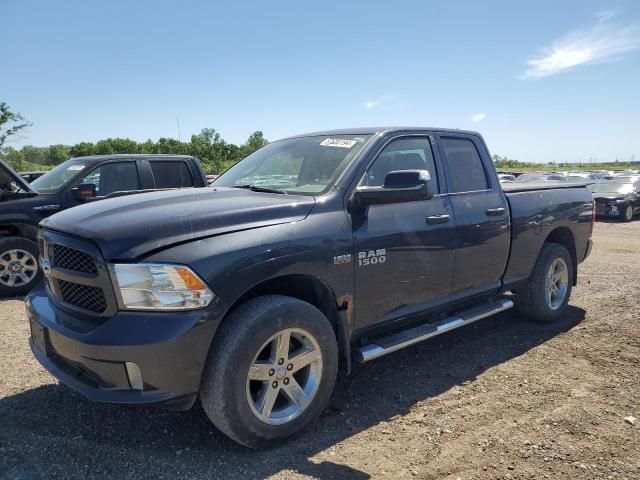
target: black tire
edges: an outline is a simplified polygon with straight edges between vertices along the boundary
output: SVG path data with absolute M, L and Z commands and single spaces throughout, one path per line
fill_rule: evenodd
M 39 253 L 37 243 L 31 240 L 20 237 L 6 237 L 0 239 L 0 297 L 9 297 L 26 295 L 37 283 L 41 279 L 42 274 L 38 264 Z M 13 279 L 14 285 L 8 285 L 10 281 L 7 268 L 7 259 L 10 259 L 11 252 L 15 250 L 23 252 L 28 252 L 32 257 L 28 263 L 29 267 L 35 267 L 36 271 L 34 275 L 25 282 L 21 277 Z M 23 254 L 19 254 L 19 260 L 25 258 Z M 32 275 L 30 271 L 25 275 Z
M 532 273 L 526 284 L 515 292 L 515 304 L 518 311 L 524 318 L 537 322 L 550 323 L 562 317 L 567 307 L 571 295 L 574 277 L 573 261 L 567 249 L 563 245 L 552 243 L 545 243 L 542 249 Z M 562 303 L 554 309 L 550 307 L 546 298 L 546 284 L 547 276 L 552 264 L 557 259 L 562 259 L 568 268 L 568 279 L 566 291 Z
M 622 207 L 620 213 L 619 218 L 621 221 L 628 222 L 632 221 L 633 217 L 633 207 L 631 204 L 627 204 L 623 206 Z
M 304 301 L 286 296 L 269 295 L 252 299 L 242 304 L 227 317 L 215 337 L 202 378 L 200 393 L 201 402 L 208 417 L 218 429 L 235 441 L 250 448 L 262 448 L 271 446 L 297 434 L 310 422 L 319 416 L 328 402 L 333 391 L 338 369 L 338 350 L 335 333 L 329 322 L 320 310 Z M 247 380 L 250 366 L 263 345 L 274 335 L 283 329 L 298 328 L 310 333 L 317 340 L 322 356 L 322 372 L 315 395 L 298 416 L 282 424 L 276 425 L 264 423 L 252 411 L 247 396 Z

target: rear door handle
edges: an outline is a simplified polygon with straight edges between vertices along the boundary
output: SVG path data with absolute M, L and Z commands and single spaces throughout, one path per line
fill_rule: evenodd
M 501 207 L 497 208 L 490 208 L 486 210 L 486 215 L 489 216 L 499 216 L 505 213 L 505 208 Z
M 428 216 L 425 221 L 429 224 L 439 224 L 446 223 L 450 221 L 450 215 L 446 214 L 442 214 L 440 215 L 436 215 Z

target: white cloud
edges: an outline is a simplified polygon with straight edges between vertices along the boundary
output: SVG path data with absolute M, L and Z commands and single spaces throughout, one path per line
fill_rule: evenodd
M 402 100 L 402 96 L 394 94 L 385 94 L 375 99 L 369 100 L 364 102 L 363 105 L 367 110 L 371 110 L 375 108 L 379 108 L 385 110 L 395 110 L 404 107 Z
M 603 10 L 597 13 L 598 22 L 601 23 L 606 22 L 611 19 L 615 16 L 617 12 L 614 10 Z
M 610 21 L 616 14 L 612 11 L 604 11 L 597 14 L 598 22 L 592 28 L 575 30 L 556 41 L 549 47 L 544 50 L 544 56 L 528 60 L 529 67 L 521 78 L 526 79 L 537 79 L 557 74 L 580 65 L 597 63 L 613 59 L 627 52 L 640 48 L 640 21 L 624 24 Z
M 486 114 L 484 113 L 476 113 L 470 117 L 470 120 L 475 123 L 479 122 L 485 119 L 486 118 Z

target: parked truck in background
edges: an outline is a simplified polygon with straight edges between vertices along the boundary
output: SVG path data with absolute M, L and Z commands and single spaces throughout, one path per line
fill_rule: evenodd
M 456 130 L 413 128 L 363 128 L 302 135 L 270 143 L 234 166 L 214 182 L 211 189 L 158 192 L 107 200 L 57 214 L 42 221 L 38 241 L 47 279 L 25 299 L 31 330 L 31 348 L 36 358 L 61 381 L 95 401 L 131 404 L 154 404 L 188 410 L 199 396 L 207 416 L 225 434 L 247 447 L 266 447 L 296 434 L 321 413 L 330 398 L 339 368 L 349 373 L 352 360 L 366 362 L 515 306 L 521 315 L 534 321 L 555 322 L 564 315 L 577 275 L 578 265 L 590 254 L 594 212 L 593 196 L 584 186 L 573 184 L 511 184 L 501 187 L 487 148 L 480 134 Z
M 174 155 L 108 155 L 72 158 L 29 183 L 0 160 L 0 298 L 26 294 L 40 278 L 36 240 L 38 221 L 52 214 L 78 205 L 129 193 L 158 189 L 207 186 L 206 177 L 198 160 L 194 157 Z

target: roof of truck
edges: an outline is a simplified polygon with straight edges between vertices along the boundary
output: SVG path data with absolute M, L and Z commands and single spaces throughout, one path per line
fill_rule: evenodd
M 188 155 L 166 154 L 109 154 L 107 155 L 96 155 L 76 157 L 69 158 L 72 160 L 95 161 L 113 159 L 132 158 L 149 159 L 167 160 L 184 159 L 194 159 L 195 157 Z
M 387 126 L 385 127 L 367 127 L 351 128 L 327 130 L 295 135 L 287 137 L 285 138 L 295 138 L 309 136 L 353 135 L 367 135 L 380 133 L 399 132 L 403 132 L 407 131 L 453 133 L 475 135 L 480 136 L 479 132 L 467 130 L 453 129 L 430 127 L 391 126 Z

